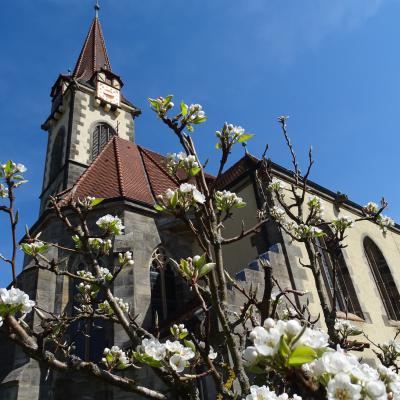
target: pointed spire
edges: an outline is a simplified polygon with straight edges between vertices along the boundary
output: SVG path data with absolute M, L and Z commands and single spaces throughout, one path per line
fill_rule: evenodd
M 90 80 L 95 72 L 99 71 L 101 68 L 105 68 L 111 71 L 111 67 L 107 52 L 105 43 L 99 18 L 98 17 L 98 12 L 100 8 L 98 1 L 96 1 L 95 10 L 96 13 L 91 25 L 84 44 L 81 51 L 72 75 L 76 79 L 86 82 Z

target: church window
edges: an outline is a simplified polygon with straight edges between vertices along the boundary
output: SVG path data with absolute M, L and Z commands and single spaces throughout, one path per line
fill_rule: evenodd
M 105 123 L 101 123 L 96 125 L 93 132 L 92 137 L 92 161 L 96 158 L 107 143 L 116 133 L 112 127 Z
M 166 254 L 165 250 L 162 246 L 158 246 L 153 252 L 150 263 L 150 274 L 151 296 L 151 305 L 153 320 L 154 322 L 156 314 L 157 314 L 159 321 L 165 320 L 166 318 L 171 316 L 178 311 L 178 298 L 182 302 L 181 289 L 181 278 L 177 275 Z
M 364 240 L 364 250 L 376 284 L 388 316 L 392 320 L 400 320 L 400 296 L 392 275 L 389 267 L 381 251 L 375 243 L 367 236 Z
M 75 355 L 82 359 L 82 360 L 89 361 L 99 362 L 103 355 L 103 351 L 105 347 L 109 347 L 111 343 L 109 342 L 110 330 L 111 326 L 109 322 L 101 319 L 91 318 L 86 319 L 79 319 L 71 324 L 70 330 L 71 336 L 70 340 L 74 342 L 75 350 Z M 79 301 L 81 295 L 77 287 L 80 281 L 76 279 L 70 279 L 70 293 L 72 293 L 72 315 L 76 317 L 79 313 L 78 308 L 83 304 Z M 96 302 L 101 302 L 105 300 L 105 294 L 100 290 L 96 298 Z M 80 264 L 76 269 L 76 271 L 87 269 L 84 264 Z
M 61 128 L 56 134 L 52 147 L 50 160 L 49 179 L 51 181 L 57 176 L 62 166 L 63 162 L 63 152 L 65 133 L 65 129 Z
M 316 238 L 316 249 L 319 255 L 318 261 L 327 294 L 332 308 L 335 301 L 336 310 L 356 315 L 363 318 L 363 314 L 357 296 L 352 280 L 341 249 L 334 249 L 330 244 L 328 238 L 332 236 L 330 229 L 324 226 L 327 236 Z

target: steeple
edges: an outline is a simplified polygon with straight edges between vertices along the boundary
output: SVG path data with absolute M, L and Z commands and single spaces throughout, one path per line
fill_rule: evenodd
M 60 75 L 51 91 L 52 105 L 50 114 L 41 127 L 49 133 L 41 201 L 41 211 L 45 210 L 48 203 L 49 196 L 63 191 L 72 186 L 88 166 L 95 160 L 107 143 L 114 135 L 122 139 L 133 141 L 134 135 L 134 118 L 140 114 L 140 110 L 128 101 L 121 93 L 123 85 L 121 78 L 112 71 L 98 15 L 99 5 L 97 0 L 95 7 L 95 14 L 72 75 Z
M 93 76 L 94 73 L 99 71 L 103 68 L 107 70 L 111 71 L 111 67 L 103 35 L 100 21 L 98 16 L 98 12 L 100 8 L 98 2 L 95 4 L 95 16 L 93 20 L 78 59 L 72 75 L 76 79 L 85 82 L 89 81 Z

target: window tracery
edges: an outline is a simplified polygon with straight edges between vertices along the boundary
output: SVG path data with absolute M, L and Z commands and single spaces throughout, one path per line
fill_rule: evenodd
M 155 320 L 156 313 L 160 322 L 178 311 L 178 299 L 184 300 L 181 297 L 181 292 L 182 286 L 180 282 L 181 278 L 177 275 L 166 254 L 165 250 L 162 246 L 158 246 L 154 251 L 151 257 L 150 264 L 150 275 L 151 297 L 151 305 L 153 320 Z
M 361 308 L 343 253 L 341 249 L 333 249 L 329 242 L 328 238 L 332 236 L 332 232 L 326 227 L 322 228 L 328 235 L 324 237 L 316 238 L 316 249 L 319 255 L 318 262 L 323 280 L 325 285 L 325 289 L 332 307 L 336 302 L 336 310 L 356 315 L 363 318 L 363 314 Z
M 368 237 L 366 237 L 363 243 L 366 256 L 379 292 L 389 319 L 394 320 L 400 320 L 400 295 L 386 260 L 378 246 Z

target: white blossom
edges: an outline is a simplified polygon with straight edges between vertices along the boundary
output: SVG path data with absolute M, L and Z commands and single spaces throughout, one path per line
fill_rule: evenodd
M 352 384 L 349 375 L 341 372 L 337 374 L 334 378 L 329 381 L 327 388 L 327 400 L 357 400 L 361 398 L 361 386 L 356 384 Z
M 299 224 L 301 225 L 295 225 L 293 228 L 293 235 L 300 239 L 308 239 L 316 237 L 324 236 L 324 235 L 323 231 L 319 228 L 311 225 L 303 224 Z
M 120 218 L 116 216 L 113 216 L 109 214 L 106 215 L 98 219 L 96 223 L 102 230 L 109 234 L 117 235 L 121 235 L 121 234 L 125 227 L 124 227 Z
M 288 400 L 290 396 L 286 393 L 282 393 L 281 395 L 277 395 L 276 392 L 270 390 L 269 387 L 265 386 L 260 386 L 254 385 L 250 387 L 250 394 L 248 395 L 247 396 L 245 400 Z M 294 400 L 302 400 L 302 398 L 295 394 L 291 397 Z
M 260 355 L 265 356 L 272 356 L 276 354 L 278 350 L 280 338 L 282 336 L 278 329 L 274 328 L 269 329 L 268 331 L 262 328 L 264 330 L 259 330 L 254 340 L 254 345 Z
M 183 152 L 178 153 L 171 153 L 167 155 L 166 160 L 166 166 L 168 171 L 173 174 L 177 173 L 178 169 L 182 169 L 191 177 L 197 174 L 200 170 L 200 166 L 195 156 L 193 155 L 187 155 Z
M 17 288 L 12 287 L 9 290 L 5 288 L 0 288 L 0 304 L 1 316 L 3 317 L 10 314 L 14 315 L 17 311 L 25 314 L 29 313 L 35 305 L 34 301 L 30 300 L 28 294 Z
M 215 194 L 215 200 L 216 208 L 220 211 L 228 211 L 232 208 L 242 208 L 246 206 L 246 204 L 241 197 L 237 196 L 235 193 L 225 190 L 221 191 L 216 191 Z
M 210 360 L 214 360 L 218 357 L 218 353 L 214 351 L 214 350 L 211 345 L 210 348 L 209 352 L 208 357 Z
M 368 214 L 373 215 L 377 213 L 378 213 L 379 209 L 378 205 L 374 202 L 368 202 L 363 208 L 364 211 Z
M 243 355 L 244 364 L 246 367 L 250 367 L 256 364 L 258 360 L 258 356 L 259 356 L 257 349 L 253 346 L 249 346 L 244 350 Z
M 24 253 L 34 257 L 47 251 L 49 245 L 46 244 L 41 241 L 37 240 L 33 241 L 35 242 L 27 243 L 23 243 L 19 246 Z
M 108 368 L 113 369 L 111 368 L 123 369 L 127 368 L 130 364 L 127 356 L 126 353 L 117 346 L 112 346 L 111 349 L 107 348 L 104 349 L 103 353 L 105 357 L 103 359 L 102 357 L 102 361 Z
M 176 341 L 172 342 L 168 340 L 165 342 L 165 346 L 168 351 L 175 353 L 179 353 L 182 349 L 184 346 L 178 341 Z
M 179 354 L 175 354 L 169 359 L 169 363 L 173 370 L 177 372 L 177 373 L 181 373 L 185 369 L 187 362 L 184 357 L 183 357 Z
M 7 198 L 8 196 L 8 189 L 2 184 L 0 184 L 0 198 Z
M 281 193 L 287 186 L 283 181 L 274 177 L 269 184 L 267 189 L 271 192 L 277 192 Z
M 127 251 L 124 253 L 119 253 L 118 256 L 118 262 L 121 267 L 125 266 L 126 265 L 134 265 L 133 254 L 131 251 Z
M 372 380 L 374 381 L 367 381 L 365 385 L 366 392 L 371 399 L 372 400 L 387 400 L 386 386 L 385 385 L 382 381 L 376 380 Z
M 342 232 L 346 229 L 348 228 L 352 228 L 354 225 L 354 219 L 348 216 L 343 216 L 336 219 L 333 219 L 331 223 L 336 230 L 340 232 Z
M 155 339 L 148 339 L 146 338 L 142 340 L 142 343 L 141 348 L 148 356 L 152 357 L 155 360 L 159 361 L 164 359 L 166 355 L 166 346 Z
M 268 387 L 264 386 L 259 387 L 259 386 L 254 385 L 250 387 L 250 393 L 251 394 L 247 395 L 246 400 L 276 400 L 277 396 L 275 392 L 271 391 L 270 391 Z
M 395 224 L 394 220 L 388 216 L 380 215 L 378 219 L 378 223 L 383 233 L 386 233 L 388 228 L 393 227 Z
M 278 222 L 283 222 L 285 218 L 285 211 L 281 208 L 277 206 L 273 206 L 270 210 L 270 215 Z

